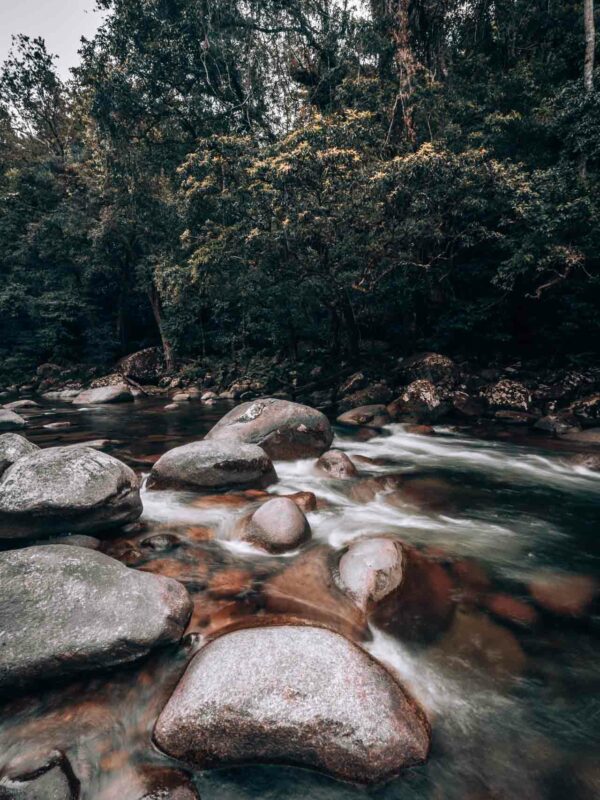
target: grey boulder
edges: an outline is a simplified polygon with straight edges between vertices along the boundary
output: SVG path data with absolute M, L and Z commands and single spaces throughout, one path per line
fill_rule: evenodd
M 86 390 L 76 395 L 72 401 L 74 405 L 114 404 L 133 401 L 133 395 L 127 384 L 115 384 Z
M 138 480 L 133 470 L 110 455 L 85 446 L 73 447 L 69 446 L 42 450 L 20 459 L 7 469 L 0 479 L 0 539 L 29 538 L 67 533 L 92 533 L 120 526 L 136 520 L 142 511 Z
M 201 769 L 256 762 L 296 765 L 320 770 L 336 778 L 366 784 L 381 783 L 404 768 L 426 761 L 430 743 L 430 729 L 423 712 L 383 666 L 343 636 L 323 628 L 292 625 L 247 629 L 229 633 L 209 643 L 196 655 L 160 716 L 154 730 L 154 741 L 165 753 Z
M 308 540 L 312 534 L 308 521 L 303 512 L 292 499 L 284 497 L 278 497 L 266 502 L 248 519 L 242 523 L 240 538 L 263 549 L 273 553 L 279 553 L 295 549 Z
M 4 473 L 6 469 L 19 459 L 27 456 L 39 451 L 39 447 L 20 435 L 15 433 L 5 433 L 0 436 L 0 476 Z
M 226 441 L 203 441 L 191 443 L 168 451 L 154 465 L 147 482 L 148 489 L 179 489 L 248 488 L 265 487 L 277 479 L 271 460 L 259 446 Z
M 0 431 L 7 431 L 20 429 L 25 427 L 27 423 L 23 417 L 8 409 L 0 408 Z
M 318 471 L 332 478 L 342 480 L 356 478 L 358 474 L 356 467 L 349 457 L 343 451 L 337 450 L 331 450 L 322 455 L 317 462 L 316 467 Z
M 371 603 L 377 603 L 401 585 L 404 573 L 404 558 L 401 544 L 388 538 L 381 537 L 357 541 L 352 544 L 340 560 L 338 569 L 339 575 L 338 582 L 341 588 L 349 594 L 360 608 L 366 610 Z
M 59 677 L 84 670 L 101 668 L 132 661 L 145 655 L 155 647 L 179 641 L 191 612 L 191 601 L 184 587 L 175 580 L 130 569 L 104 554 L 72 546 L 47 545 L 0 553 L 0 687 L 26 683 L 42 678 Z
M 231 439 L 261 446 L 272 459 L 289 460 L 319 456 L 329 448 L 333 439 L 332 429 L 326 416 L 319 411 L 307 406 L 275 398 L 267 398 L 241 404 L 223 417 L 207 434 L 206 439 L 213 440 Z

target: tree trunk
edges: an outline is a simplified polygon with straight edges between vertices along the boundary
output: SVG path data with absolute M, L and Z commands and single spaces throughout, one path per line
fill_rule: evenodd
M 585 39 L 584 79 L 584 86 L 587 93 L 593 91 L 594 85 L 595 38 L 594 0 L 584 0 L 584 17 Z
M 148 293 L 148 297 L 161 339 L 162 345 L 167 371 L 172 371 L 174 367 L 174 358 L 173 347 L 165 333 L 163 325 L 161 303 L 159 295 L 155 287 L 152 287 Z

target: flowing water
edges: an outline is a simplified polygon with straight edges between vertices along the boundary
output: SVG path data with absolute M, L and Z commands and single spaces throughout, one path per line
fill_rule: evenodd
M 300 618 L 328 624 L 351 636 L 389 667 L 426 709 L 434 730 L 430 761 L 384 786 L 369 790 L 339 783 L 312 772 L 292 768 L 257 766 L 201 773 L 193 777 L 203 800 L 314 799 L 376 798 L 380 800 L 584 800 L 600 796 L 600 769 L 596 759 L 600 737 L 600 673 L 597 666 L 598 618 L 593 608 L 574 608 L 574 616 L 552 615 L 532 601 L 529 586 L 542 575 L 555 599 L 575 602 L 559 575 L 589 576 L 599 578 L 598 536 L 600 475 L 570 465 L 563 450 L 542 449 L 544 440 L 483 439 L 447 429 L 437 429 L 435 437 L 411 434 L 395 424 L 368 441 L 339 430 L 334 444 L 356 460 L 361 476 L 355 481 L 333 481 L 315 473 L 314 460 L 275 464 L 280 481 L 268 491 L 273 494 L 315 493 L 319 505 L 308 514 L 314 543 L 300 551 L 276 558 L 239 544 L 233 535 L 236 524 L 262 501 L 261 492 L 206 496 L 173 492 L 143 492 L 144 512 L 141 522 L 102 542 L 101 549 L 132 567 L 174 576 L 186 584 L 196 604 L 183 647 L 160 652 L 140 664 L 37 691 L 5 702 L 0 729 L 1 762 L 30 750 L 54 748 L 66 752 L 81 783 L 81 797 L 93 800 L 139 800 L 155 776 L 177 766 L 151 744 L 151 727 L 194 650 L 210 635 L 257 619 Z M 452 615 L 421 641 L 376 617 L 366 624 L 349 601 L 323 581 L 323 568 L 356 537 L 384 534 L 418 548 L 433 569 L 452 579 Z M 144 400 L 128 406 L 81 409 L 47 406 L 30 414 L 30 437 L 43 447 L 106 438 L 105 447 L 145 475 L 163 451 L 201 437 L 227 409 L 190 403 L 173 412 L 163 412 L 164 401 Z M 47 430 L 44 424 L 70 421 L 65 430 Z M 158 533 L 179 537 L 155 540 L 152 547 L 145 541 Z

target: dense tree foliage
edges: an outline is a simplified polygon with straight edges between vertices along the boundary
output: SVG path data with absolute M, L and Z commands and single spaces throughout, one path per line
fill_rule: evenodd
M 103 364 L 146 344 L 161 343 L 169 364 L 262 353 L 297 358 L 358 360 L 372 340 L 383 342 L 400 354 L 422 346 L 480 357 L 517 353 L 543 358 L 589 353 L 599 345 L 600 92 L 594 80 L 594 9 L 589 0 L 371 0 L 370 4 L 335 0 L 97 0 L 106 17 L 95 38 L 82 44 L 81 64 L 67 83 L 61 82 L 43 40 L 18 36 L 0 77 L 0 347 L 4 374 L 23 372 L 46 360 Z

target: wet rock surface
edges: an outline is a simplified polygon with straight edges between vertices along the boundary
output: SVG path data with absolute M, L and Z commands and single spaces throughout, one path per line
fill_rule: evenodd
M 154 732 L 155 743 L 169 755 L 200 768 L 252 762 L 296 764 L 322 770 L 338 778 L 363 783 L 379 783 L 407 767 L 424 761 L 429 751 L 429 728 L 423 713 L 385 669 L 355 645 L 339 635 L 325 629 L 295 626 L 277 626 L 238 631 L 225 635 L 205 646 L 195 657 L 158 720 Z
M 0 478 L 0 539 L 24 538 L 65 533 L 94 533 L 123 525 L 138 518 L 142 510 L 137 476 L 129 467 L 106 453 L 82 446 L 45 449 L 20 459 L 7 469 Z
M 130 388 L 126 384 L 118 383 L 117 384 L 88 389 L 76 395 L 72 401 L 74 405 L 91 405 L 114 404 L 128 402 L 132 402 L 134 398 Z
M 16 430 L 26 427 L 27 423 L 25 419 L 15 412 L 7 409 L 0 408 L 0 432 Z
M 337 422 L 342 425 L 352 425 L 381 427 L 390 423 L 391 419 L 385 404 L 375 404 L 373 405 L 361 406 L 350 410 L 338 416 Z
M 0 476 L 4 473 L 6 469 L 19 459 L 35 453 L 39 450 L 38 446 L 30 442 L 24 437 L 18 434 L 12 433 L 0 434 Z
M 323 455 L 317 462 L 316 467 L 318 471 L 334 479 L 352 479 L 358 477 L 358 471 L 349 457 L 341 451 L 337 450 L 330 450 Z
M 400 586 L 403 578 L 403 553 L 401 544 L 390 538 L 374 538 L 359 541 L 351 545 L 340 560 L 338 569 L 339 575 L 339 583 L 342 589 L 352 596 L 360 608 L 366 611 L 369 605 L 378 602 Z
M 277 478 L 271 461 L 261 447 L 235 442 L 216 440 L 195 442 L 169 451 L 159 459 L 153 467 L 147 482 L 148 489 L 204 489 L 266 487 Z
M 191 611 L 190 600 L 184 588 L 176 581 L 131 570 L 103 554 L 72 546 L 48 545 L 0 553 L 0 634 L 2 657 L 0 664 L 0 688 L 30 683 L 34 680 L 60 678 L 78 671 L 108 667 L 140 658 L 156 647 L 180 640 Z
M 224 416 L 205 437 L 209 440 L 231 439 L 261 446 L 273 460 L 280 459 L 286 460 L 319 456 L 329 448 L 333 439 L 333 435 L 329 421 L 325 415 L 309 407 L 288 401 L 268 398 L 242 404 Z
M 270 500 L 263 505 L 247 520 L 242 525 L 239 534 L 239 538 L 254 545 L 273 553 L 280 553 L 295 549 L 308 540 L 311 534 L 310 526 L 303 512 L 292 499 L 282 497 Z

